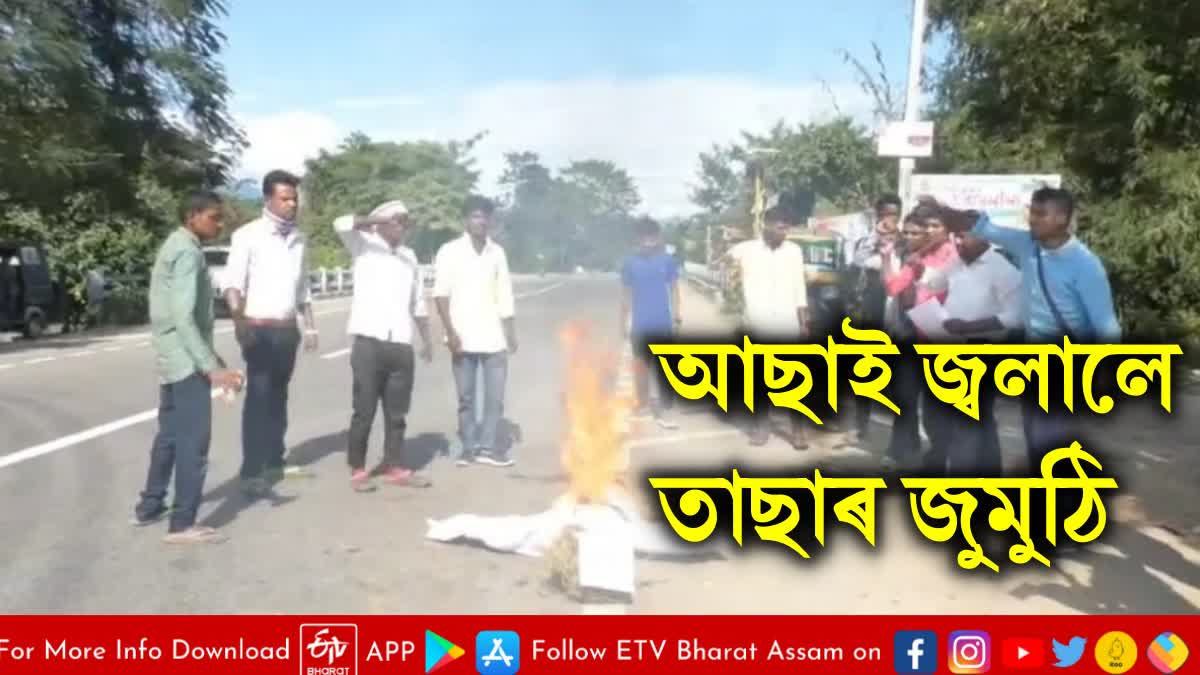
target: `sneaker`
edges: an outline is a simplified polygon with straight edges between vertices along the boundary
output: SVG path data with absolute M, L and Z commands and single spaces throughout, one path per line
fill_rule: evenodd
M 267 481 L 263 478 L 252 478 L 250 479 L 242 479 L 240 486 L 241 490 L 246 497 L 254 499 L 268 497 L 271 493 L 271 488 Z
M 350 480 L 351 488 L 356 492 L 363 493 L 373 491 L 374 487 L 371 482 L 369 473 L 364 469 L 357 469 L 352 472 Z
M 475 459 L 476 463 L 496 467 L 512 467 L 515 463 L 511 458 L 505 457 L 499 457 L 492 454 L 484 452 L 479 454 Z
M 170 544 L 214 544 L 226 542 L 228 538 L 218 532 L 214 529 L 209 527 L 195 526 L 189 529 L 178 532 L 169 533 L 164 538 L 164 542 Z
M 162 507 L 151 515 L 145 517 L 135 512 L 134 516 L 130 519 L 130 524 L 136 527 L 145 527 L 164 520 L 170 514 L 170 508 L 166 507 Z
M 268 481 L 275 482 L 286 479 L 297 479 L 310 478 L 314 475 L 311 471 L 304 467 L 292 465 L 285 465 L 282 467 L 276 467 L 269 469 L 265 472 L 264 476 Z

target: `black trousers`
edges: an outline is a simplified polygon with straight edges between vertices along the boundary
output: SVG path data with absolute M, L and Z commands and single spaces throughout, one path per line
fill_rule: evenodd
M 356 335 L 351 350 L 351 363 L 353 379 L 352 392 L 353 411 L 350 426 L 348 444 L 348 461 L 352 470 L 365 469 L 369 437 L 377 409 L 382 400 L 385 422 L 384 467 L 418 469 L 404 451 L 404 440 L 406 429 L 406 417 L 410 409 L 415 367 L 414 350 L 410 344 L 386 342 Z
M 296 325 L 283 327 L 248 327 L 242 350 L 247 369 L 242 424 L 243 462 L 240 474 L 242 478 L 256 478 L 266 470 L 278 470 L 283 468 L 286 449 L 285 439 L 288 422 L 288 390 L 295 366 L 300 340 L 300 332 Z
M 204 376 L 194 374 L 180 381 L 160 386 L 160 401 L 158 413 L 159 428 L 152 445 L 147 480 L 136 510 L 137 517 L 147 521 L 163 512 L 172 474 L 175 482 L 175 497 L 169 525 L 169 532 L 179 532 L 189 529 L 195 524 L 206 477 L 211 437 L 212 409 L 211 385 Z

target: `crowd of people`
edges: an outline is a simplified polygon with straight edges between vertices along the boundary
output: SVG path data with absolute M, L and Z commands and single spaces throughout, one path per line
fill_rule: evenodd
M 214 292 L 201 247 L 221 235 L 225 209 L 220 195 L 201 191 L 188 202 L 183 226 L 170 235 L 159 250 L 151 273 L 150 319 L 160 387 L 159 428 L 151 449 L 147 479 L 132 521 L 140 527 L 168 519 L 167 543 L 219 543 L 225 536 L 196 522 L 208 465 L 214 396 L 243 391 L 241 489 L 251 498 L 267 496 L 276 480 L 308 474 L 306 468 L 285 462 L 289 388 L 300 347 L 315 351 L 319 338 L 312 308 L 307 237 L 297 228 L 299 178 L 286 172 L 273 170 L 263 180 L 263 216 L 238 228 L 231 237 L 231 252 L 219 286 L 231 313 L 246 372 L 230 369 L 214 347 Z M 350 487 L 360 493 L 375 488 L 366 466 L 369 435 L 380 406 L 384 412 L 383 482 L 396 486 L 428 487 L 431 481 L 405 446 L 406 419 L 412 399 L 416 359 L 431 360 L 433 347 L 423 282 L 416 254 L 405 244 L 411 223 L 404 203 L 391 200 L 366 215 L 345 215 L 332 224 L 352 259 L 355 284 L 347 326 L 351 338 L 352 408 L 347 445 Z M 464 208 L 464 235 L 445 243 L 436 254 L 433 296 L 451 358 L 458 395 L 458 465 L 512 466 L 508 448 L 499 435 L 507 376 L 507 356 L 517 350 L 512 284 L 505 250 L 488 235 L 495 204 L 483 197 L 471 197 Z M 166 498 L 173 476 L 175 495 L 169 507 Z M 476 399 L 483 401 L 482 419 L 476 416 Z
M 308 242 L 296 226 L 299 178 L 277 170 L 263 178 L 263 216 L 235 230 L 221 291 L 229 308 L 246 367 L 245 373 L 231 369 L 213 348 L 214 295 L 200 246 L 222 232 L 224 207 L 220 196 L 204 191 L 190 199 L 184 224 L 162 244 L 151 273 L 150 312 L 160 385 L 159 429 L 151 449 L 147 482 L 134 512 L 136 526 L 169 519 L 167 541 L 177 543 L 222 541 L 224 536 L 196 522 L 208 461 L 214 395 L 243 391 L 241 487 L 251 497 L 266 496 L 275 481 L 307 472 L 285 461 L 289 387 L 300 347 L 315 351 L 318 341 L 308 274 Z M 961 211 L 925 197 L 905 216 L 898 196 L 884 196 L 874 204 L 875 227 L 846 247 L 853 290 L 847 309 L 857 327 L 883 329 L 898 344 L 942 340 L 974 342 L 1119 342 L 1122 335 L 1102 261 L 1073 235 L 1075 200 L 1065 189 L 1041 188 L 1032 195 L 1028 230 L 999 227 L 984 213 Z M 370 434 L 379 406 L 384 414 L 383 482 L 425 488 L 431 483 L 404 443 L 417 359 L 431 361 L 433 348 L 427 303 L 417 255 L 405 245 L 411 225 L 405 204 L 391 200 L 366 215 L 341 216 L 332 225 L 352 259 L 355 284 L 348 323 L 353 384 L 347 451 L 351 489 L 362 493 L 375 489 L 366 465 Z M 484 197 L 470 197 L 464 211 L 464 234 L 444 244 L 435 256 L 433 298 L 449 350 L 458 397 L 458 465 L 512 466 L 508 445 L 500 436 L 509 356 L 517 350 L 512 284 L 505 250 L 488 235 L 495 205 Z M 929 394 L 919 360 L 898 361 L 890 394 L 903 413 L 894 417 L 884 462 L 892 467 L 915 466 L 930 474 L 1000 474 L 1002 465 L 993 386 L 983 385 L 977 423 Z M 812 332 L 804 250 L 787 236 L 798 220 L 786 205 L 766 210 L 762 235 L 734 246 L 724 258 L 738 265 L 743 307 L 740 330 L 758 342 L 804 342 Z M 647 218 L 637 225 L 635 250 L 622 264 L 621 330 L 635 356 L 634 380 L 639 414 L 654 418 L 664 429 L 677 427 L 666 416 L 672 396 L 652 391 L 654 365 L 646 344 L 677 335 L 682 325 L 679 260 L 665 250 L 661 227 Z M 1023 401 L 1023 426 L 1030 466 L 1037 467 L 1043 453 L 1074 441 L 1070 411 Z M 861 445 L 870 434 L 873 405 L 857 398 L 852 420 Z M 771 429 L 770 412 L 759 411 L 750 426 L 751 445 L 767 444 Z M 792 414 L 787 438 L 797 451 L 809 448 L 808 423 Z M 913 320 L 930 302 L 944 320 L 937 327 Z M 165 503 L 172 475 L 176 487 L 172 506 Z
M 1001 344 L 1020 341 L 1061 344 L 1064 336 L 1075 342 L 1116 343 L 1122 336 L 1103 262 L 1072 233 L 1077 203 L 1064 189 L 1045 187 L 1032 193 L 1028 230 L 998 226 L 985 213 L 957 210 L 925 196 L 905 215 L 900 197 L 888 194 L 875 202 L 875 227 L 846 246 L 852 291 L 846 307 L 856 327 L 884 330 L 896 344 L 942 341 Z M 1003 467 L 995 412 L 996 388 L 985 381 L 982 391 L 978 423 L 935 398 L 925 386 L 921 362 L 906 357 L 893 366 L 892 399 L 903 413 L 893 417 L 884 463 L 889 467 L 919 468 L 931 475 L 998 475 Z M 805 340 L 812 331 L 802 249 L 785 237 L 797 219 L 783 206 L 768 210 L 761 238 L 739 243 L 725 255 L 740 268 L 743 311 L 741 331 L 761 342 Z M 1037 468 L 1044 453 L 1076 440 L 1072 414 L 1060 404 L 1043 411 L 1036 402 L 1022 399 L 1022 422 L 1029 466 Z M 860 446 L 867 443 L 874 405 L 866 399 L 857 399 L 852 419 Z M 793 414 L 788 439 L 798 451 L 808 448 L 805 422 Z M 770 415 L 762 412 L 755 416 L 750 437 L 753 445 L 767 442 Z M 920 327 L 912 318 L 927 303 L 935 303 L 941 325 Z

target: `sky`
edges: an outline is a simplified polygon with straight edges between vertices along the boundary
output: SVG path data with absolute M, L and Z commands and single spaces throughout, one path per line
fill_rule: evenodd
M 376 140 L 462 140 L 482 131 L 488 134 L 475 151 L 482 192 L 495 194 L 505 152 L 532 150 L 555 170 L 573 160 L 595 158 L 614 161 L 635 177 L 646 213 L 663 218 L 693 211 L 687 199 L 701 152 L 714 144 L 739 139 L 741 130 L 764 131 L 781 119 L 791 123 L 828 118 L 840 110 L 869 122 L 869 103 L 839 50 L 870 62 L 872 41 L 880 45 L 891 81 L 901 86 L 906 78 L 912 2 L 905 0 L 525 0 L 515 2 L 447 0 L 417 3 L 411 0 L 234 0 L 222 25 L 229 40 L 222 57 L 233 92 L 231 108 L 252 143 L 243 156 L 238 177 L 256 178 L 274 167 L 301 172 L 304 159 L 336 146 L 351 132 L 360 130 Z

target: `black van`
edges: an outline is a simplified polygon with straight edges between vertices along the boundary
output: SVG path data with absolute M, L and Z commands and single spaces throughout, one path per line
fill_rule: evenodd
M 0 243 L 0 330 L 21 330 L 28 338 L 36 338 L 42 335 L 51 321 L 57 318 L 62 307 L 60 287 L 52 280 L 44 248 L 34 245 Z

